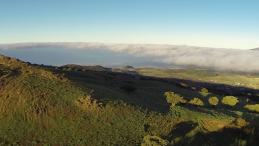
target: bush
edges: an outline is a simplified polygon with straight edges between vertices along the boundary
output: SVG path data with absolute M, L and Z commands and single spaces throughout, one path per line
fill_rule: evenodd
M 223 98 L 221 102 L 226 105 L 233 106 L 234 106 L 239 102 L 238 98 L 237 98 L 233 96 L 227 96 L 223 97 Z
M 256 104 L 252 105 L 245 105 L 245 107 L 243 107 L 251 111 L 259 112 L 259 104 Z
M 209 95 L 209 93 L 208 89 L 204 88 L 202 88 L 199 93 L 203 96 L 205 96 Z
M 203 89 L 202 87 L 201 92 L 208 93 L 209 92 L 208 89 L 204 88 Z
M 173 106 L 174 106 L 180 103 L 186 103 L 186 102 L 183 97 L 173 92 L 165 92 L 164 96 L 166 97 L 167 102 L 171 104 Z
M 82 97 L 81 97 L 75 100 L 75 105 L 76 105 L 82 109 L 83 110 L 97 110 L 101 107 L 101 103 L 98 103 L 97 100 L 94 99 L 90 96 L 92 95 L 87 95 Z
M 141 145 L 142 146 L 166 146 L 170 143 L 168 141 L 161 138 L 157 136 L 146 135 L 143 139 L 143 141 Z
M 219 99 L 217 97 L 213 96 L 214 97 L 210 97 L 208 101 L 210 104 L 211 105 L 215 106 L 218 105 Z
M 236 118 L 233 122 L 234 125 L 240 128 L 244 127 L 248 125 L 248 122 L 244 119 L 240 118 Z
M 200 106 L 204 106 L 204 102 L 200 99 L 198 98 L 194 98 L 190 100 L 189 103 L 190 104 Z

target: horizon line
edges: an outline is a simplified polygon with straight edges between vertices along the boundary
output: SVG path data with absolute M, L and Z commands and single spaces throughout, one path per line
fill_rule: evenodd
M 10 45 L 29 44 L 49 44 L 66 43 L 77 44 L 75 43 L 96 44 L 114 45 L 153 45 L 160 46 L 158 45 L 165 46 L 174 46 L 191 47 L 203 48 L 220 49 L 225 49 L 242 50 L 248 50 L 255 49 L 258 47 L 252 48 L 243 49 L 237 48 L 233 48 L 221 47 L 203 46 L 193 45 L 183 44 L 179 44 L 161 43 L 133 43 L 115 42 L 110 42 L 92 41 L 44 41 L 40 42 L 20 42 L 4 43 L 0 43 L 0 45 Z

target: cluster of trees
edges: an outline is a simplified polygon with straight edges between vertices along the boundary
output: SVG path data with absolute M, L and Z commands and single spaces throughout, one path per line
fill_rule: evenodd
M 205 105 L 204 101 L 200 98 L 198 98 L 196 97 L 189 100 L 187 100 L 183 97 L 180 95 L 173 92 L 165 92 L 164 96 L 165 96 L 168 103 L 172 106 L 174 106 L 178 104 L 189 104 L 197 106 L 203 106 Z M 239 100 L 237 97 L 233 96 L 225 96 L 220 100 L 218 97 L 214 96 L 213 96 L 208 98 L 208 102 L 211 106 L 215 107 L 220 103 L 223 105 L 227 106 L 232 107 L 236 106 L 239 102 Z M 259 104 L 249 104 L 244 106 L 245 109 L 256 112 L 259 112 Z M 209 92 L 208 91 L 204 89 L 203 92 L 205 93 Z
M 172 105 L 170 106 L 174 106 L 180 103 L 186 103 L 187 101 L 181 96 L 173 92 L 165 92 L 164 95 L 165 96 L 168 103 Z
M 186 103 L 199 106 L 204 106 L 205 104 L 203 100 L 199 98 L 195 97 L 196 98 L 191 99 L 188 101 L 178 94 L 177 94 L 173 92 L 165 92 L 165 94 L 164 94 L 166 98 L 167 102 L 173 106 L 174 106 L 181 103 Z M 238 104 L 239 102 L 238 98 L 233 96 L 226 96 L 222 98 L 221 103 L 224 105 L 230 106 L 234 106 Z M 213 106 L 217 106 L 218 105 L 220 100 L 215 96 L 213 96 L 208 98 L 208 103 Z

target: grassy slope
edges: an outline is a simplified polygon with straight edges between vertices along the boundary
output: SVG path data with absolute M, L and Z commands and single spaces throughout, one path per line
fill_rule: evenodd
M 175 78 L 188 79 L 192 80 L 208 82 L 215 83 L 221 83 L 236 86 L 242 86 L 252 88 L 259 89 L 259 75 L 255 74 L 241 73 L 232 73 L 211 71 L 205 70 L 185 69 L 167 69 L 167 70 L 151 68 L 140 68 L 136 71 L 142 75 L 150 76 Z
M 158 121 L 163 121 L 169 125 L 174 119 L 164 121 L 162 116 L 155 114 L 148 114 L 144 111 L 132 106 L 119 103 L 108 103 L 102 106 L 95 104 L 94 99 L 88 99 L 90 89 L 81 89 L 69 81 L 58 76 L 47 70 L 32 66 L 14 59 L 1 56 L 0 60 L 1 68 L 1 77 L 0 112 L 0 144 L 6 145 L 8 144 L 31 145 L 35 144 L 76 145 L 140 145 L 145 132 L 143 127 L 147 123 L 152 123 L 158 127 Z M 158 130 L 161 135 L 165 131 Z M 84 99 L 81 101 L 78 99 Z
M 171 144 L 180 145 L 189 145 L 192 143 L 198 145 L 210 145 L 209 141 L 200 140 L 201 137 L 207 139 L 218 140 L 219 144 L 223 144 L 219 140 L 233 138 L 229 141 L 236 144 L 235 140 L 241 137 L 227 135 L 222 137 L 213 131 L 220 133 L 222 128 L 233 125 L 233 121 L 241 112 L 236 113 L 230 110 L 207 108 L 201 108 L 189 106 L 178 106 L 167 109 L 168 106 L 163 97 L 163 92 L 169 90 L 173 90 L 185 96 L 193 96 L 199 95 L 199 93 L 168 83 L 152 80 L 145 80 L 133 79 L 116 74 L 86 71 L 82 72 L 74 71 L 56 71 L 56 69 L 48 69 L 44 67 L 33 66 L 15 59 L 0 56 L 0 125 L 0 145 L 16 144 L 19 145 L 41 145 L 45 144 L 58 145 L 87 145 L 91 146 L 116 145 L 140 145 L 145 135 L 156 135 L 168 140 Z M 121 89 L 126 84 L 136 87 L 136 91 L 129 93 Z M 249 119 L 256 119 L 256 114 L 241 113 Z M 216 134 L 213 138 L 208 134 Z M 93 88 L 94 94 L 91 93 Z

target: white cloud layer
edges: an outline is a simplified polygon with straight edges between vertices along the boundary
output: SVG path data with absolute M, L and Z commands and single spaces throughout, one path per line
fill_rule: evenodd
M 235 71 L 250 72 L 259 72 L 259 50 L 244 50 L 234 49 L 212 48 L 199 47 L 187 46 L 165 45 L 141 44 L 117 44 L 95 43 L 24 43 L 20 44 L 12 44 L 0 45 L 0 49 L 12 49 L 35 48 L 33 49 L 39 48 L 52 47 L 68 49 L 75 49 L 74 52 L 78 49 L 103 49 L 112 51 L 115 53 L 127 53 L 135 56 L 142 57 L 146 57 L 150 58 L 150 60 L 169 65 L 190 66 L 194 66 L 204 68 L 219 70 Z

